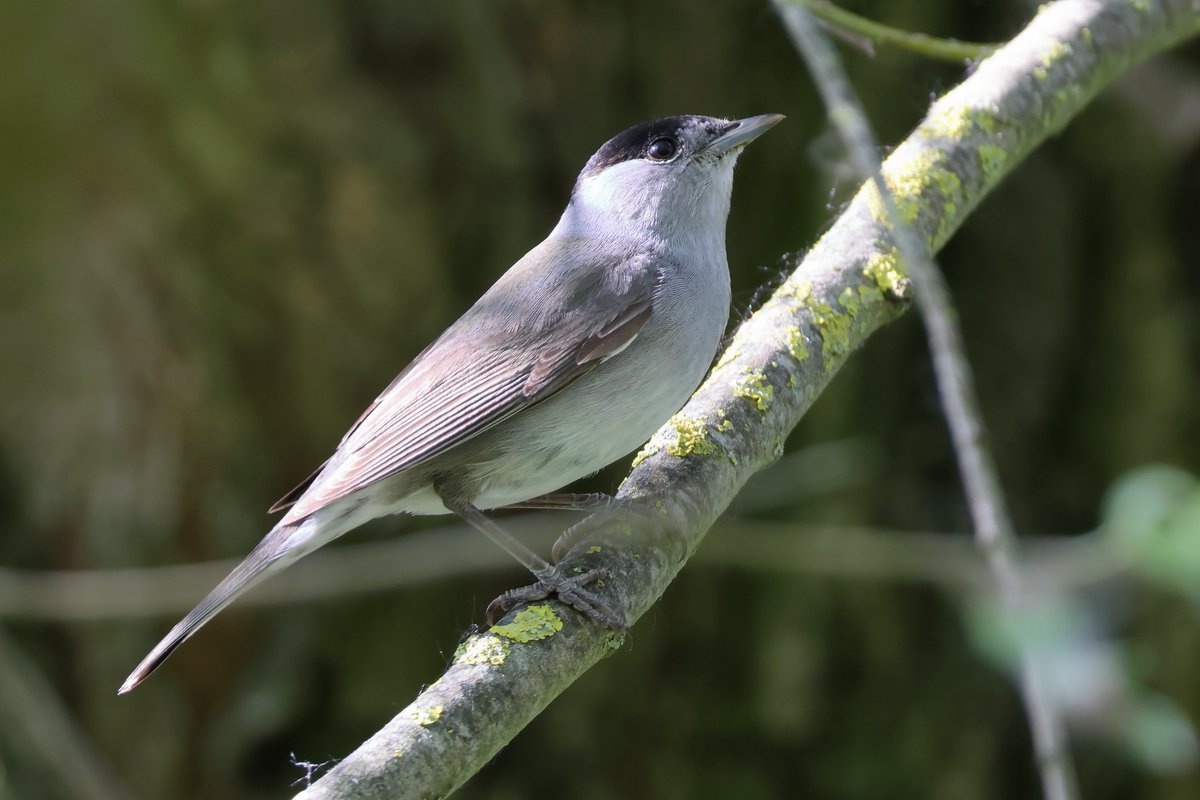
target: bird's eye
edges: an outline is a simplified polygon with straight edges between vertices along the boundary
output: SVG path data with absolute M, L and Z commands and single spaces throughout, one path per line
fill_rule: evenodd
M 678 147 L 677 143 L 674 139 L 667 137 L 663 137 L 655 140 L 648 145 L 646 152 L 648 157 L 653 160 L 660 161 L 666 161 L 671 159 L 676 154 Z

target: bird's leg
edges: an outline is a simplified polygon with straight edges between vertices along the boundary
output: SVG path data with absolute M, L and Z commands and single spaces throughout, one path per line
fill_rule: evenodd
M 552 549 L 552 563 L 559 563 L 579 540 L 586 534 L 611 521 L 611 517 L 595 516 L 601 512 L 626 512 L 630 510 L 630 504 L 625 500 L 601 493 L 551 493 L 506 506 L 503 509 L 538 509 L 587 512 L 593 515 L 566 529 L 555 542 Z
M 591 512 L 606 510 L 620 505 L 620 501 L 613 497 L 602 493 L 551 493 L 503 507 L 507 509 L 531 509 Z
M 504 508 L 559 510 L 588 512 L 615 511 L 624 508 L 626 504 L 613 496 L 600 493 L 552 493 L 510 505 Z M 592 517 L 588 517 L 567 529 L 555 542 L 552 549 L 552 561 L 557 564 L 584 534 L 595 529 L 601 520 Z
M 458 500 L 439 491 L 439 495 L 446 506 L 514 557 L 536 577 L 537 581 L 530 586 L 506 592 L 492 602 L 486 611 L 490 625 L 514 606 L 543 599 L 553 594 L 588 617 L 619 631 L 626 630 L 625 619 L 601 600 L 583 588 L 604 574 L 605 570 L 597 569 L 577 575 L 565 575 L 558 566 L 552 566 L 518 540 L 469 502 Z
M 551 575 L 555 570 L 550 564 L 488 517 L 474 505 L 464 502 L 452 504 L 443 496 L 443 502 L 448 508 L 482 533 L 512 556 L 540 580 Z

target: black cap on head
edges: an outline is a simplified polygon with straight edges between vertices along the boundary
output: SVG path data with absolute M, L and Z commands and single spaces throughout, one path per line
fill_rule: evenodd
M 677 146 L 690 141 L 698 132 L 706 142 L 736 127 L 738 123 L 711 117 L 692 115 L 677 115 L 662 118 L 636 125 L 616 135 L 602 146 L 589 160 L 580 174 L 581 179 L 591 176 L 610 166 L 627 161 L 646 157 L 650 145 L 661 139 L 668 138 L 674 140 Z

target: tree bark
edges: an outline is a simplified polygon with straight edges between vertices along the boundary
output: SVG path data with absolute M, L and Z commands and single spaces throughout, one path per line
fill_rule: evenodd
M 657 535 L 641 535 L 643 527 L 624 518 L 609 520 L 593 546 L 577 546 L 565 563 L 570 568 L 604 567 L 614 576 L 596 591 L 633 623 L 658 599 L 744 483 L 781 454 L 786 437 L 847 359 L 871 334 L 906 310 L 908 287 L 876 192 L 865 187 L 762 308 L 740 327 L 712 373 L 688 403 L 646 446 L 618 494 L 656 521 Z M 1142 60 L 1200 30 L 1200 4 L 1195 0 L 1062 0 L 1043 9 L 1023 32 L 985 61 L 955 89 L 934 103 L 924 121 L 885 162 L 884 173 L 902 216 L 918 230 L 932 253 L 941 247 L 988 192 L 1045 138 L 1060 129 L 1109 83 Z M 303 798 L 442 798 L 464 783 L 581 673 L 620 646 L 622 638 L 553 601 L 518 610 L 490 631 L 466 639 L 443 675 L 382 729 L 298 797 Z

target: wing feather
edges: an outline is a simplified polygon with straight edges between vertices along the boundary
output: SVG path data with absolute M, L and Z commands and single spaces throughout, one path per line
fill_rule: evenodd
M 629 258 L 615 258 L 590 239 L 551 239 L 539 246 L 502 277 L 458 322 L 422 353 L 385 390 L 344 437 L 335 453 L 308 485 L 303 484 L 278 503 L 295 502 L 283 521 L 294 522 L 326 505 L 438 455 L 554 393 L 628 345 L 649 320 L 661 277 L 662 259 L 650 254 Z M 570 268 L 547 268 L 549 258 Z

